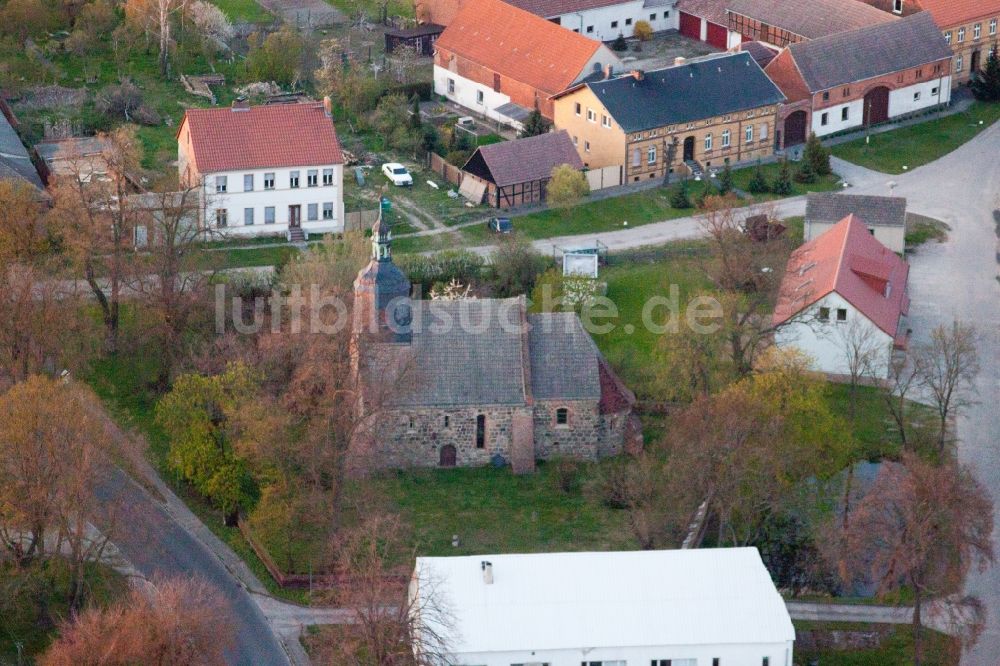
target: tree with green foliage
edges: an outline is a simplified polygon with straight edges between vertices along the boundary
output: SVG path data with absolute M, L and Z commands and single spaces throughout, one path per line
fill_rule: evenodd
M 590 190 L 586 177 L 582 172 L 566 164 L 562 164 L 553 168 L 550 179 L 546 186 L 546 201 L 552 207 L 566 209 L 578 203 L 589 194 Z
M 419 96 L 415 94 L 412 98 L 411 102 L 410 129 L 419 130 L 422 126 L 422 122 L 420 108 L 420 101 Z
M 809 183 L 815 183 L 817 179 L 817 173 L 814 167 L 813 162 L 808 159 L 803 159 L 795 175 L 796 182 L 808 184 Z
M 824 147 L 822 143 L 815 133 L 811 133 L 807 141 L 803 154 L 803 161 L 811 163 L 812 171 L 819 177 L 829 176 L 832 172 L 830 164 L 830 151 Z
M 747 188 L 750 193 L 755 194 L 764 194 L 770 192 L 770 185 L 764 173 L 764 171 L 760 161 L 758 161 L 754 169 L 751 179 L 748 184 Z
M 531 113 L 526 121 L 520 134 L 521 138 L 533 137 L 547 133 L 550 128 L 550 124 L 548 120 L 543 117 L 537 106 Z
M 1000 102 L 1000 55 L 995 47 L 983 67 L 972 80 L 970 87 L 973 94 L 977 100 L 988 102 Z
M 301 77 L 301 67 L 306 46 L 303 37 L 290 28 L 286 27 L 263 38 L 259 33 L 252 33 L 248 39 L 249 49 L 244 65 L 247 79 L 251 81 L 272 81 L 284 86 L 291 86 L 298 82 Z
M 623 34 L 619 32 L 618 36 L 612 43 L 611 48 L 615 51 L 622 52 L 627 50 L 628 46 Z
M 156 408 L 156 421 L 166 434 L 170 444 L 167 461 L 171 469 L 224 512 L 227 523 L 232 524 L 238 509 L 251 503 L 255 494 L 254 485 L 246 465 L 234 450 L 234 421 L 245 401 L 256 395 L 261 379 L 254 370 L 242 363 L 230 363 L 222 374 L 208 376 L 194 373 L 178 377 L 171 391 L 161 399 Z
M 782 196 L 787 196 L 791 194 L 793 189 L 791 169 L 787 160 L 782 160 L 780 164 L 779 173 L 772 186 L 772 191 L 776 194 Z
M 440 153 L 442 146 L 441 138 L 439 132 L 433 124 L 427 124 L 422 126 L 422 133 L 421 146 L 426 153 Z
M 724 195 L 729 193 L 733 188 L 733 177 L 732 170 L 729 164 L 727 162 L 720 173 L 718 174 L 717 183 L 719 194 Z
M 687 182 L 682 180 L 671 190 L 669 197 L 669 202 L 671 207 L 677 209 L 687 209 L 692 207 L 692 203 L 689 197 L 687 187 Z
M 525 237 L 517 232 L 503 235 L 490 257 L 491 277 L 491 286 L 495 295 L 503 299 L 531 293 L 539 277 L 551 263 L 551 260 L 540 254 Z

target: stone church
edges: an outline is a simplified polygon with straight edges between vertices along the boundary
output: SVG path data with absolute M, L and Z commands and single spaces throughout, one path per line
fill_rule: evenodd
M 412 300 L 409 280 L 391 260 L 391 229 L 380 220 L 372 230 L 373 258 L 355 279 L 353 335 L 357 371 L 364 386 L 361 410 L 372 418 L 367 448 L 376 467 L 442 467 L 510 464 L 517 473 L 533 471 L 536 460 L 558 457 L 592 460 L 641 447 L 640 426 L 632 411 L 635 398 L 616 375 L 574 313 L 528 314 L 524 297 L 505 299 Z

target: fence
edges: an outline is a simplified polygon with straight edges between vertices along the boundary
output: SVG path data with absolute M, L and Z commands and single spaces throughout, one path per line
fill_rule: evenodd
M 622 170 L 620 166 L 607 166 L 607 167 L 592 169 L 585 172 L 591 192 L 603 189 L 620 186 L 622 183 Z
M 463 178 L 463 173 L 461 169 L 449 163 L 443 158 L 435 153 L 429 153 L 428 169 L 439 175 L 448 182 L 456 186 L 460 186 Z
M 368 231 L 375 223 L 379 217 L 379 209 L 370 210 L 356 211 L 345 213 L 345 218 L 344 225 L 345 231 Z

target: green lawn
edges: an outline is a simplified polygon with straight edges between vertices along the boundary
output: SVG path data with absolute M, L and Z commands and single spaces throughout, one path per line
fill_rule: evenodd
M 840 189 L 840 178 L 836 174 L 819 178 L 815 183 L 799 183 L 794 181 L 794 176 L 799 164 L 794 162 L 790 165 L 793 175 L 792 192 L 789 196 L 801 196 L 809 192 L 818 192 L 831 191 Z M 756 167 L 752 166 L 739 169 L 733 171 L 733 181 L 735 188 L 744 191 L 748 191 L 748 187 Z M 760 165 L 769 184 L 776 180 L 780 169 L 780 165 L 776 163 Z M 756 200 L 765 201 L 774 200 L 785 197 L 769 193 L 753 195 Z
M 559 488 L 552 464 L 540 464 L 535 474 L 521 476 L 513 475 L 509 468 L 497 469 L 490 467 L 467 469 L 409 471 L 393 473 L 370 482 L 396 505 L 413 527 L 417 552 L 422 555 L 454 555 L 496 552 L 536 552 L 570 550 L 618 550 L 636 548 L 636 543 L 626 524 L 624 512 L 607 508 L 581 488 L 567 494 Z M 615 464 L 611 462 L 581 464 L 578 471 L 582 487 L 601 464 Z M 452 536 L 459 535 L 460 547 L 452 548 Z
M 254 0 L 211 0 L 211 2 L 220 8 L 232 22 L 241 22 L 267 24 L 271 23 L 275 19 L 272 15 Z
M 968 111 L 880 134 L 871 135 L 869 144 L 864 138 L 832 147 L 833 154 L 847 161 L 872 169 L 891 174 L 899 174 L 933 161 L 951 152 L 973 138 L 1000 118 L 1000 104 L 975 102 Z
M 944 242 L 948 240 L 949 225 L 936 219 L 909 212 L 906 217 L 906 227 L 905 246 L 918 246 L 931 241 Z
M 794 665 L 807 666 L 817 660 L 818 666 L 908 666 L 914 663 L 912 629 L 907 625 L 876 625 L 872 624 L 794 621 L 796 631 L 811 630 L 882 631 L 886 633 L 880 648 L 864 650 L 824 650 L 810 651 L 796 647 L 794 651 Z M 957 640 L 937 632 L 924 630 L 924 666 L 952 666 L 959 661 L 961 650 Z

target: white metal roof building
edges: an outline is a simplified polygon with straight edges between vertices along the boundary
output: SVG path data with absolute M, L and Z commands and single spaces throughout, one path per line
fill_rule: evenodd
M 452 665 L 471 666 L 791 666 L 795 634 L 788 612 L 755 548 L 652 551 L 528 554 L 417 558 L 410 595 L 433 587 L 437 602 L 447 608 L 450 627 L 433 626 L 434 633 L 447 635 Z

